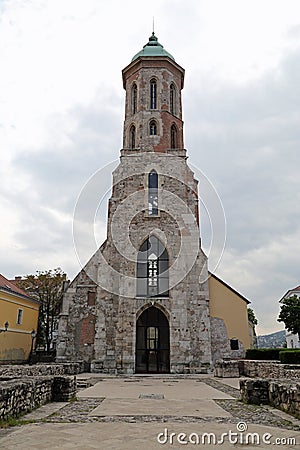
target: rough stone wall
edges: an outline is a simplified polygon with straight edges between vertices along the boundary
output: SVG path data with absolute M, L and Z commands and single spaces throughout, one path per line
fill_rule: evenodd
M 269 384 L 268 395 L 269 393 L 269 403 L 276 408 L 280 409 L 291 414 L 296 415 L 296 417 L 300 418 L 300 383 L 295 384 L 293 383 L 284 383 L 276 381 L 270 381 Z
M 269 397 L 268 393 L 269 387 L 269 381 L 264 379 L 257 379 L 255 380 L 240 380 L 240 388 L 241 400 L 247 403 L 259 405 L 262 404 L 269 404 Z
M 239 341 L 239 350 L 231 350 L 230 343 L 227 332 L 226 326 L 223 319 L 212 317 L 210 319 L 211 332 L 212 348 L 212 357 L 214 364 L 217 360 L 228 359 L 234 359 L 241 358 L 245 356 L 245 350 L 241 342 Z
M 36 377 L 24 378 L 22 380 L 10 380 L 0 382 L 0 420 L 5 420 L 9 417 L 15 417 L 22 413 L 28 412 L 50 401 L 67 401 L 76 394 L 76 381 L 75 377 L 53 376 L 55 377 Z
M 4 365 L 0 366 L 0 378 L 9 377 L 7 378 L 30 377 L 40 376 L 57 375 L 73 375 L 81 373 L 84 371 L 84 365 L 83 361 L 79 362 L 75 362 L 58 364 L 40 364 L 40 363 L 32 365 Z
M 92 364 L 92 370 L 111 373 L 120 372 L 132 373 L 134 369 L 136 322 L 139 311 L 152 301 L 162 310 L 169 319 L 170 329 L 170 355 L 172 372 L 201 372 L 211 366 L 211 342 L 209 316 L 209 304 L 207 260 L 201 249 L 199 234 L 197 211 L 197 183 L 184 158 L 146 153 L 121 158 L 121 162 L 113 175 L 113 192 L 109 204 L 107 240 L 91 259 L 85 268 L 71 284 L 65 295 L 59 330 L 58 356 L 60 360 L 81 358 Z M 158 237 L 168 250 L 170 267 L 169 276 L 170 287 L 169 298 L 136 298 L 136 268 L 137 252 L 144 241 L 152 232 Z M 157 171 L 159 178 L 159 217 L 148 216 L 147 175 L 153 168 Z M 88 305 L 88 293 L 92 288 L 96 292 L 95 305 Z M 109 264 L 111 272 L 106 272 L 105 263 Z
M 295 415 L 299 418 L 300 416 L 300 384 L 280 381 L 275 381 L 263 379 L 257 379 L 253 380 L 240 380 L 240 385 L 241 399 L 247 403 L 260 405 L 261 404 L 269 404 L 288 413 Z
M 252 377 L 280 379 L 300 380 L 300 365 L 293 365 L 281 364 L 274 361 L 248 360 L 243 360 L 240 365 L 241 374 L 248 377 Z

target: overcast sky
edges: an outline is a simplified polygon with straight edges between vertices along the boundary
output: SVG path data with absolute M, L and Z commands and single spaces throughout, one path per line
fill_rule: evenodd
M 152 16 L 155 15 L 155 31 L 160 41 L 186 71 L 183 99 L 185 127 L 185 143 L 191 164 L 203 172 L 217 191 L 224 208 L 227 224 L 226 248 L 215 273 L 249 299 L 259 320 L 258 333 L 263 334 L 284 328 L 276 320 L 279 310 L 278 301 L 288 289 L 299 285 L 300 199 L 299 163 L 300 123 L 300 0 L 153 0 L 149 3 L 133 0 L 0 0 L 0 208 L 1 218 L 0 249 L 0 272 L 8 278 L 60 266 L 72 280 L 80 268 L 73 243 L 72 228 L 73 213 L 78 196 L 88 179 L 99 169 L 118 158 L 121 146 L 124 114 L 124 91 L 122 86 L 121 71 L 148 40 L 152 30 Z M 96 238 L 99 245 L 105 238 L 105 200 L 97 217 Z M 205 251 L 209 249 L 208 229 L 202 207 L 202 237 Z M 103 171 L 109 189 L 111 165 Z

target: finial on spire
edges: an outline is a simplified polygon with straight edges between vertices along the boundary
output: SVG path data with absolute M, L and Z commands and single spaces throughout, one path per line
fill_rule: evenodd
M 153 36 L 155 34 L 154 23 L 154 15 L 153 18 Z

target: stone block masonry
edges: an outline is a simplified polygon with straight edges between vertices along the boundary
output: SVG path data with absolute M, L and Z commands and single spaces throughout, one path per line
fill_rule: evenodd
M 23 413 L 29 412 L 42 405 L 51 401 L 67 401 L 76 395 L 76 378 L 68 376 L 49 376 L 47 377 L 38 377 L 26 378 L 22 380 L 18 380 L 14 379 L 0 382 L 0 420 L 6 420 L 10 417 L 15 417 Z
M 228 361 L 222 360 L 217 360 L 214 367 L 214 375 L 215 377 L 226 378 L 226 377 L 233 378 L 239 378 L 240 374 L 239 367 L 239 361 L 237 360 L 232 360 Z

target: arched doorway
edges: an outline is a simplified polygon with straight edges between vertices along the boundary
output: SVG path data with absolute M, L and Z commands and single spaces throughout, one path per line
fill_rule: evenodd
M 137 321 L 136 328 L 136 373 L 169 373 L 170 369 L 170 340 L 169 323 L 167 318 L 161 310 L 153 306 L 146 309 L 140 316 Z

